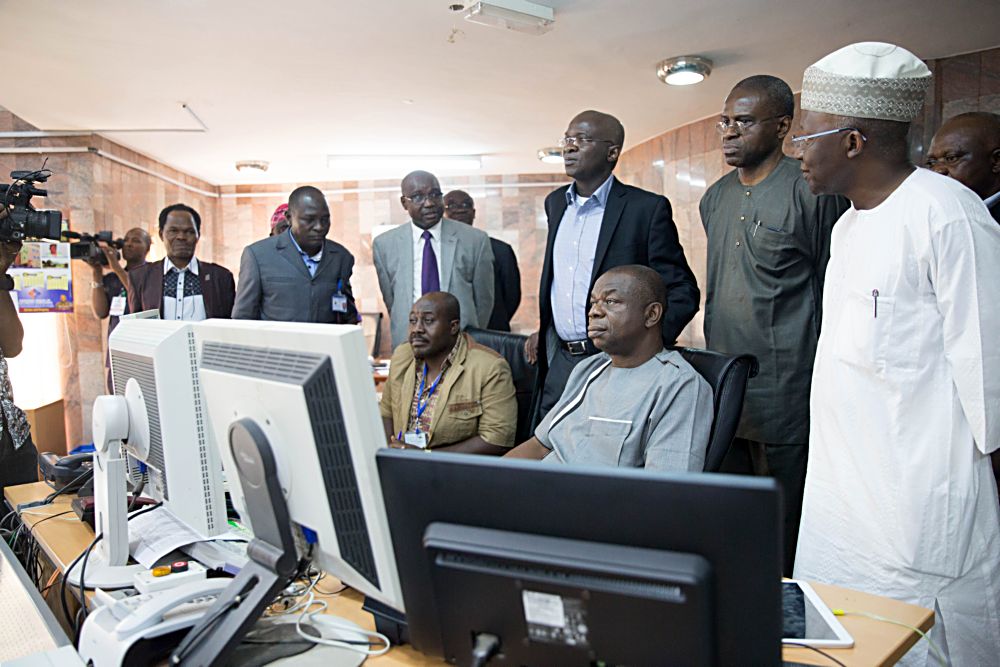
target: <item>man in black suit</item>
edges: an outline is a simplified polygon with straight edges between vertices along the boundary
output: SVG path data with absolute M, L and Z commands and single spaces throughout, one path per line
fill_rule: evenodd
M 669 201 L 664 196 L 622 184 L 612 175 L 624 143 L 624 129 L 618 118 L 589 109 L 574 117 L 559 145 L 563 147 L 565 172 L 574 183 L 555 190 L 544 200 L 549 229 L 539 293 L 540 328 L 526 343 L 525 351 L 529 361 L 538 363 L 542 389 L 539 418 L 557 402 L 573 368 L 580 361 L 598 352 L 587 336 L 587 316 L 590 309 L 590 294 L 597 277 L 614 267 L 633 263 L 651 267 L 661 276 L 668 290 L 667 308 L 662 321 L 663 342 L 670 346 L 698 309 L 700 296 L 695 278 L 686 261 L 673 220 Z M 543 336 L 544 354 L 538 355 L 539 335 Z
M 291 193 L 285 214 L 290 224 L 289 230 L 246 246 L 241 259 L 238 288 L 232 314 L 233 319 L 269 320 L 326 323 L 357 324 L 358 315 L 350 283 L 355 257 L 343 246 L 326 238 L 331 225 L 330 212 L 323 192 L 312 186 L 302 186 Z
M 970 112 L 955 116 L 946 121 L 933 137 L 927 159 L 927 166 L 938 173 L 949 176 L 964 184 L 983 199 L 994 220 L 1000 222 L 1000 115 L 987 112 Z
M 165 259 L 139 266 L 128 272 L 127 300 L 128 312 L 137 313 L 148 310 L 158 310 L 162 319 L 197 321 L 212 318 L 229 318 L 232 309 L 235 287 L 232 273 L 224 266 L 196 259 L 195 252 L 200 236 L 201 217 L 196 210 L 183 204 L 175 204 L 162 210 L 159 216 L 159 235 L 164 244 L 166 255 Z
M 520 273 L 515 253 L 510 245 L 498 239 L 490 237 L 491 248 L 494 256 L 494 305 L 487 327 L 488 329 L 509 332 L 511 320 L 519 306 L 521 299 Z M 453 190 L 444 196 L 445 217 L 472 226 L 476 215 L 473 198 L 463 190 Z

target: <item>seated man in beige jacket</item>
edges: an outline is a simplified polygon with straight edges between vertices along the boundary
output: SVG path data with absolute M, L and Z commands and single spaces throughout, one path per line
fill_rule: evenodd
M 452 295 L 444 292 L 429 292 L 413 305 L 409 315 L 408 341 L 396 348 L 391 361 L 389 377 L 384 389 L 380 407 L 387 438 L 391 446 L 496 455 L 505 453 L 514 443 L 517 415 L 516 393 L 507 361 L 494 351 L 478 344 L 460 330 L 460 308 L 458 300 Z

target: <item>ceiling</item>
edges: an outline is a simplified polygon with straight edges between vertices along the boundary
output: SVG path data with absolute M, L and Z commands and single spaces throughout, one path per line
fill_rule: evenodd
M 797 0 L 540 0 L 556 8 L 555 29 L 538 37 L 467 23 L 447 8 L 455 0 L 328 0 L 324 2 L 253 0 L 34 0 L 30 3 L 2 0 L 0 54 L 8 72 L 0 104 L 41 129 L 199 128 L 181 104 L 187 103 L 208 126 L 207 133 L 106 133 L 109 138 L 214 184 L 302 182 L 400 176 L 394 170 L 327 166 L 329 154 L 483 154 L 483 175 L 561 171 L 536 160 L 535 150 L 556 143 L 573 114 L 588 107 L 610 112 L 624 121 L 628 147 L 673 127 L 716 113 L 733 83 L 754 73 L 771 73 L 800 88 L 803 68 L 839 46 L 862 40 L 893 41 L 928 59 L 998 46 L 1000 3 L 993 0 L 837 0 L 826 2 Z M 665 86 L 655 77 L 654 66 L 662 58 L 686 54 L 706 55 L 717 63 L 710 79 L 685 89 Z M 233 163 L 249 158 L 270 161 L 267 173 L 237 172 Z

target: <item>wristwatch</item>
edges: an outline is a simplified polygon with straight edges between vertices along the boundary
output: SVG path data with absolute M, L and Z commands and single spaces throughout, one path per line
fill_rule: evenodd
M 13 278 L 7 274 L 2 274 L 0 277 L 0 291 L 13 291 L 15 284 Z

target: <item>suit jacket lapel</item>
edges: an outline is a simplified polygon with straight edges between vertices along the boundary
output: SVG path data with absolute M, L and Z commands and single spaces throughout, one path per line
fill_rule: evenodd
M 291 241 L 285 234 L 282 234 L 277 243 L 278 254 L 286 261 L 291 264 L 296 271 L 307 279 L 312 279 L 300 254 Z
M 626 188 L 614 177 L 609 191 L 598 239 L 590 284 L 592 286 L 599 275 L 601 266 L 621 217 L 626 204 Z
M 455 263 L 455 256 L 457 245 L 457 235 L 455 231 L 454 225 L 459 224 L 446 219 L 442 218 L 441 225 L 441 255 L 439 269 L 441 280 L 441 290 L 447 292 L 450 290 L 450 283 Z
M 397 292 L 396 301 L 400 301 L 399 297 L 402 296 L 406 303 L 410 304 L 413 292 L 413 272 L 414 264 L 412 226 L 412 222 L 408 220 L 405 224 L 398 226 L 399 232 L 395 239 L 397 250 L 394 256 L 400 259 L 400 264 L 392 269 L 396 272 L 397 282 L 402 288 L 402 295 Z M 405 320 L 409 315 L 410 306 L 403 308 L 396 307 L 395 312 L 401 313 L 400 317 Z
M 325 239 L 324 244 L 323 254 L 314 279 L 319 277 L 324 271 L 328 270 L 330 266 L 337 262 L 338 249 L 336 247 L 331 241 Z M 304 262 L 300 261 L 304 269 Z
M 199 261 L 199 280 L 201 284 L 203 300 L 206 316 L 211 319 L 217 315 L 217 292 L 215 287 L 216 279 L 214 275 L 214 267 L 205 262 Z

